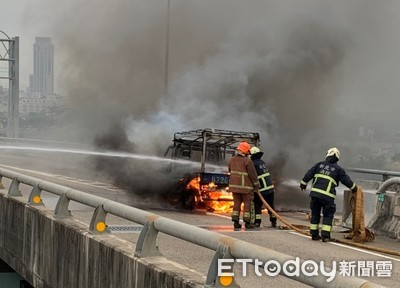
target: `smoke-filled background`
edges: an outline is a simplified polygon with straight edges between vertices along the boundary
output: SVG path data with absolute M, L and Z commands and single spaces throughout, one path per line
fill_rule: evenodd
M 174 132 L 203 128 L 215 128 L 259 132 L 261 137 L 261 146 L 273 172 L 285 178 L 300 178 L 315 161 L 323 159 L 326 149 L 336 145 L 342 152 L 341 164 L 357 165 L 363 151 L 370 151 L 369 145 L 379 137 L 395 131 L 398 124 L 397 114 L 400 67 L 399 47 L 400 1 L 359 0 L 350 1 L 290 0 L 279 1 L 255 0 L 242 1 L 236 0 L 171 0 L 168 12 L 167 0 L 103 1 L 94 0 L 80 1 L 76 0 L 62 1 L 36 0 L 13 5 L 24 10 L 21 25 L 28 35 L 52 37 L 56 56 L 56 89 L 70 98 L 70 108 L 63 116 L 63 124 L 52 137 L 71 141 L 92 143 L 101 148 L 162 156 L 172 139 Z M 145 164 L 95 161 L 97 169 L 107 172 L 125 185 L 140 185 L 138 179 L 148 179 L 148 171 L 158 170 Z M 154 173 L 153 181 L 143 181 L 144 191 L 158 189 L 157 177 Z M 166 47 L 168 33 L 168 92 L 165 85 Z M 361 128 L 368 132 L 367 141 L 359 137 Z M 169 28 L 167 33 L 167 17 L 169 13 Z

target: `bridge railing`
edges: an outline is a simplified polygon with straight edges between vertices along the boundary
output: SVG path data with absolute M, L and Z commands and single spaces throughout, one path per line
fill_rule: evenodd
M 70 200 L 95 208 L 89 227 L 89 231 L 94 234 L 110 233 L 106 223 L 106 214 L 111 214 L 144 226 L 138 240 L 135 253 L 135 257 L 147 257 L 161 255 L 156 244 L 157 236 L 160 232 L 215 251 L 215 254 L 210 264 L 205 287 L 222 287 L 220 283 L 220 275 L 218 275 L 218 259 L 256 259 L 265 263 L 272 259 L 278 262 L 281 266 L 289 260 L 295 260 L 295 257 L 288 255 L 231 237 L 167 218 L 123 204 L 77 190 L 5 169 L 0 169 L 0 183 L 3 188 L 3 177 L 12 180 L 8 190 L 8 197 L 19 197 L 23 196 L 19 189 L 21 183 L 32 187 L 27 203 L 32 206 L 44 205 L 40 193 L 44 191 L 60 196 L 54 211 L 54 217 L 61 219 L 67 219 L 73 216 L 68 208 Z M 325 277 L 321 275 L 311 277 L 301 274 L 297 276 L 288 276 L 281 272 L 281 275 L 315 287 L 341 287 L 345 288 L 364 287 L 384 287 L 357 277 L 344 277 L 337 274 L 333 281 L 327 282 Z M 239 287 L 234 283 L 226 287 Z
M 378 170 L 374 169 L 358 168 L 346 168 L 346 171 L 355 173 L 366 174 L 382 176 L 382 180 L 383 182 L 387 180 L 392 177 L 400 177 L 400 172 L 396 171 Z

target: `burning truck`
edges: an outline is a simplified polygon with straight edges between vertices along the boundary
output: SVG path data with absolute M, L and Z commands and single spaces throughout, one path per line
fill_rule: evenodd
M 194 162 L 198 162 L 198 168 L 192 165 L 188 166 L 179 182 L 183 196 L 180 200 L 185 208 L 190 209 L 204 210 L 216 212 L 225 212 L 229 211 L 232 205 L 232 194 L 228 192 L 229 178 L 229 174 L 227 170 L 227 161 L 234 155 L 237 145 L 244 140 L 253 146 L 259 146 L 260 142 L 260 138 L 258 133 L 250 132 L 244 132 L 225 130 L 207 128 L 174 133 L 173 145 L 170 145 L 163 156 L 173 159 L 179 159 Z M 170 169 L 178 169 L 175 164 L 171 164 Z

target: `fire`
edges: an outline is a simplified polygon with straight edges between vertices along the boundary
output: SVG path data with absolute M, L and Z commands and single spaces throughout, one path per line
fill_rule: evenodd
M 226 213 L 231 211 L 233 203 L 233 199 L 232 194 L 227 191 L 227 189 L 219 188 L 216 184 L 212 182 L 207 185 L 200 185 L 200 177 L 195 177 L 189 182 L 186 188 L 192 190 L 196 190 L 197 192 L 195 196 L 196 209 L 205 209 L 210 210 L 214 212 Z

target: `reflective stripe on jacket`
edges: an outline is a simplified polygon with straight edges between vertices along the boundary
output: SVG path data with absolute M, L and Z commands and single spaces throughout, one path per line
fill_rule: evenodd
M 258 190 L 259 182 L 257 177 L 257 173 L 253 164 L 251 160 L 245 156 L 238 154 L 229 160 L 228 165 L 228 169 L 230 173 L 229 190 L 230 192 L 247 194 Z
M 336 196 L 336 192 L 335 188 L 339 185 L 339 181 L 340 182 L 350 189 L 353 189 L 356 185 L 346 173 L 344 169 L 335 162 L 326 160 L 317 163 L 307 172 L 301 181 L 301 184 L 306 185 L 312 179 L 313 179 L 310 196 L 315 197 L 327 199 L 334 199 Z
M 259 191 L 264 193 L 267 194 L 274 192 L 274 186 L 272 182 L 272 179 L 267 166 L 265 162 L 261 159 L 254 159 L 253 162 L 258 175 L 259 183 L 260 186 Z

